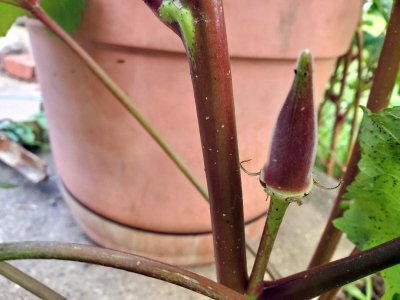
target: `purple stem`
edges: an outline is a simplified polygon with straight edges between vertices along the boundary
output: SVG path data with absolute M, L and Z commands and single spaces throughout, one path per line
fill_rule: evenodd
M 281 299 L 289 299 L 304 300 L 313 298 L 330 290 L 344 285 L 366 276 L 400 263 L 400 237 L 370 249 L 348 257 L 302 272 L 271 282 L 265 282 L 265 287 L 258 299 L 276 300 Z

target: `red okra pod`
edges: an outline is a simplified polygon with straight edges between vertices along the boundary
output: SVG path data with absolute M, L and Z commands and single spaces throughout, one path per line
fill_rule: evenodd
M 313 76 L 312 61 L 312 57 L 309 50 L 304 50 L 300 55 L 295 72 L 295 77 L 288 95 L 278 117 L 273 136 L 269 159 L 262 169 L 260 175 L 260 182 L 264 186 L 267 193 L 290 202 L 294 201 L 300 202 L 303 197 L 309 193 L 313 185 L 312 170 L 315 161 L 317 138 L 317 131 L 316 116 L 314 108 L 312 74 Z

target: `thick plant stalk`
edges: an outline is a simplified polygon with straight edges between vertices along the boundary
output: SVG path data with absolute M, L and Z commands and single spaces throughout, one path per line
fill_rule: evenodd
M 6 243 L 0 244 L 0 261 L 8 260 L 31 259 L 47 259 L 68 260 L 95 264 L 123 270 L 139 274 L 168 282 L 186 288 L 214 299 L 245 299 L 244 296 L 230 289 L 207 278 L 183 269 L 143 257 L 118 251 L 92 246 L 80 244 L 52 242 L 18 242 L 14 243 Z
M 351 256 L 302 272 L 271 282 L 266 282 L 265 287 L 258 299 L 275 300 L 288 299 L 305 300 L 310 299 L 337 287 L 341 286 L 400 263 L 400 238 L 398 238 L 378 246 Z
M 289 203 L 294 202 L 301 203 L 303 198 L 310 192 L 313 185 L 312 170 L 315 161 L 317 134 L 317 128 L 313 97 L 313 74 L 311 53 L 307 49 L 300 54 L 292 86 L 279 114 L 275 127 L 269 159 L 260 172 L 260 182 L 271 199 L 266 221 L 259 248 L 246 292 L 249 298 L 255 299 L 260 290 L 276 236 Z
M 23 272 L 11 265 L 5 262 L 0 262 L 0 275 L 1 275 L 12 281 L 41 299 L 48 300 L 67 300 L 64 297 L 27 274 Z
M 333 289 L 328 292 L 323 294 L 319 297 L 318 296 L 318 300 L 327 300 L 334 299 L 337 293 L 340 291 L 341 287 L 336 287 L 338 288 Z M 356 248 L 354 248 L 350 255 L 351 256 L 358 254 L 359 254 L 360 251 Z
M 212 1 L 194 0 L 192 7 L 196 19 L 204 18 L 205 21 L 197 23 L 196 28 L 197 32 L 193 57 L 190 61 L 192 79 L 196 103 L 206 173 L 210 204 L 210 210 L 213 227 L 214 249 L 219 282 L 242 293 L 247 285 L 247 268 L 245 248 L 244 221 L 243 205 L 236 130 L 231 73 L 222 5 L 222 0 Z
M 388 106 L 400 64 L 400 0 L 394 0 L 392 11 L 390 18 L 385 39 L 374 76 L 370 93 L 368 100 L 367 107 L 373 112 L 378 112 L 382 109 Z M 350 160 L 344 178 L 327 223 L 320 240 L 309 265 L 310 268 L 326 263 L 330 260 L 342 235 L 340 231 L 334 227 L 332 221 L 341 216 L 343 212 L 340 206 L 348 186 L 354 179 L 358 172 L 357 164 L 360 158 L 360 149 L 357 141 L 354 146 Z
M 247 282 L 247 272 L 245 246 L 243 206 L 236 131 L 231 75 L 222 2 L 221 0 L 205 1 L 201 0 L 181 1 L 171 0 L 157 1 L 147 0 L 145 1 L 158 17 L 176 32 L 182 39 L 186 49 L 189 61 L 196 104 L 210 204 L 210 208 L 214 241 L 214 249 L 218 281 L 223 284 L 239 292 L 243 292 Z

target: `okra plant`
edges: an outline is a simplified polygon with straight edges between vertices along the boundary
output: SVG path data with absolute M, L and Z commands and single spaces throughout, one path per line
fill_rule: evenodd
M 222 0 L 148 0 L 144 1 L 159 19 L 180 37 L 186 50 L 191 73 L 202 145 L 207 149 L 219 149 L 219 153 L 203 150 L 208 192 L 204 189 L 175 152 L 140 112 L 126 94 L 81 47 L 46 12 L 57 17 L 62 10 L 52 0 L 0 0 L 0 23 L 4 31 L 19 14 L 35 17 L 76 53 L 104 85 L 146 130 L 210 204 L 218 283 L 183 269 L 138 256 L 93 246 L 48 242 L 0 243 L 0 260 L 29 259 L 52 259 L 71 260 L 103 265 L 138 273 L 179 285 L 215 299 L 307 299 L 321 295 L 321 299 L 332 299 L 338 287 L 381 270 L 386 284 L 385 299 L 399 299 L 400 293 L 400 249 L 399 226 L 400 202 L 398 182 L 400 175 L 400 108 L 385 109 L 397 74 L 400 62 L 400 0 L 394 2 L 387 33 L 373 83 L 360 134 L 324 234 L 308 270 L 282 278 L 264 282 L 264 277 L 274 242 L 287 207 L 292 202 L 300 204 L 313 187 L 312 171 L 317 143 L 316 121 L 312 85 L 313 74 L 311 54 L 307 49 L 300 54 L 292 86 L 277 120 L 268 160 L 259 173 L 260 187 L 270 196 L 270 205 L 256 258 L 250 277 L 247 273 L 242 195 L 231 76 Z M 1 273 L 43 299 L 64 299 L 61 295 L 6 263 L 0 262 Z M 333 224 L 348 235 L 358 249 L 357 254 L 329 263 L 341 232 Z M 67 11 L 74 14 L 73 20 L 80 15 L 84 1 L 63 0 L 64 4 L 75 8 Z M 218 130 L 223 123 L 225 131 Z M 206 96 L 209 101 L 202 101 Z

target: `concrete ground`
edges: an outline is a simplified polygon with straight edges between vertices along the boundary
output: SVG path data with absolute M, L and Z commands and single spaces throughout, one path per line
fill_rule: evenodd
M 57 187 L 57 177 L 50 152 L 44 152 L 40 154 L 49 164 L 50 176 L 48 181 L 34 185 L 6 166 L 0 163 L 0 181 L 15 183 L 18 187 L 11 189 L 0 189 L 0 242 L 23 241 L 50 241 L 73 242 L 91 244 L 90 240 L 74 221 Z M 54 261 L 31 261 L 14 261 L 11 263 L 50 286 L 69 299 L 103 300 L 158 299 L 205 299 L 182 288 L 170 285 L 159 281 L 123 271 L 81 263 Z M 271 263 L 283 276 L 300 271 L 306 267 L 323 228 L 334 198 L 335 191 L 323 191 L 316 188 L 302 207 L 294 204 L 290 206 L 281 228 L 271 259 Z M 40 103 L 40 91 L 37 84 L 17 81 L 0 73 L 0 118 L 24 119 L 34 112 L 38 111 Z M 0 277 L 0 300 L 36 299 L 36 298 L 5 278 Z M 215 280 L 214 264 L 190 269 Z M 352 248 L 349 242 L 343 241 L 336 257 L 346 256 Z M 324 177 L 319 180 L 328 186 L 335 185 L 330 179 Z M 249 269 L 254 259 L 248 253 Z
M 17 121 L 27 120 L 33 113 L 40 111 L 40 104 L 41 96 L 39 87 L 36 82 L 26 82 L 17 80 L 9 77 L 3 73 L 0 72 L 0 119 L 10 118 Z

